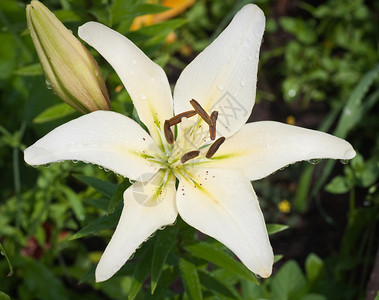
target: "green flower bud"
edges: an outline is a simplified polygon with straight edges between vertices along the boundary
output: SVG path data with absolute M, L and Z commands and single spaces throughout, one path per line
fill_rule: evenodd
M 94 58 L 80 41 L 59 21 L 57 17 L 42 4 L 38 1 L 33 0 L 26 8 L 26 13 L 27 21 L 31 36 L 37 52 L 46 77 L 47 83 L 52 89 L 61 99 L 81 113 L 87 113 L 98 110 L 109 110 L 109 98 L 107 90 L 99 68 Z

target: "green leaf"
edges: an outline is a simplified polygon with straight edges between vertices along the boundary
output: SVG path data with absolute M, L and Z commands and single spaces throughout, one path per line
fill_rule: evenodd
M 129 300 L 133 300 L 137 295 L 141 288 L 144 282 L 147 278 L 149 275 L 151 267 L 151 260 L 153 249 L 153 247 L 146 247 L 145 253 L 142 256 L 140 260 L 136 265 L 132 280 L 130 289 Z
M 288 225 L 276 224 L 266 224 L 267 230 L 269 235 L 272 235 L 279 232 L 283 231 L 289 228 L 289 226 Z
M 372 85 L 374 81 L 379 75 L 379 63 L 374 68 L 365 74 L 358 84 L 354 89 L 345 106 L 336 128 L 334 134 L 341 138 L 345 138 L 350 130 L 363 118 L 363 114 L 366 110 L 364 105 L 366 101 L 362 103 L 364 96 L 368 91 L 370 86 Z M 372 105 L 371 103 L 372 99 L 369 104 Z M 377 101 L 375 99 L 374 103 Z
M 85 210 L 81 201 L 81 198 L 74 192 L 69 188 L 67 186 L 61 185 L 57 187 L 59 188 L 57 189 L 64 193 L 68 200 L 75 215 L 78 220 L 83 221 L 85 218 Z
M 372 84 L 379 74 L 379 63 L 374 68 L 366 73 L 354 89 L 345 106 L 342 114 L 339 119 L 336 130 L 334 132 L 335 135 L 341 138 L 345 138 L 349 132 L 364 116 L 379 99 L 379 89 L 374 93 L 362 104 L 362 100 Z M 316 195 L 320 189 L 324 184 L 332 171 L 335 161 L 330 159 L 325 165 L 322 176 L 318 180 L 314 189 L 313 188 L 312 196 Z
M 123 194 L 128 187 L 132 185 L 128 179 L 125 179 L 122 183 L 117 186 L 116 190 L 113 194 L 109 202 L 107 210 L 107 214 L 108 214 L 114 211 L 115 208 L 123 198 Z
M 12 75 L 13 70 L 16 65 L 17 57 L 19 53 L 16 53 L 19 51 L 16 51 L 17 47 L 16 41 L 13 35 L 7 32 L 0 32 L 1 47 L 0 48 L 0 81 L 1 79 L 5 79 L 8 77 Z
M 352 187 L 349 181 L 345 177 L 341 176 L 335 176 L 329 184 L 325 186 L 325 190 L 331 193 L 336 194 L 340 194 L 347 193 L 351 188 Z
M 15 75 L 26 76 L 33 76 L 42 75 L 43 73 L 43 71 L 40 63 L 35 63 L 30 65 L 18 68 L 19 69 L 14 70 L 13 74 Z
M 313 283 L 320 275 L 324 268 L 324 263 L 321 258 L 320 258 L 316 255 L 312 253 L 306 258 L 305 266 L 306 274 L 308 281 Z
M 278 272 L 272 279 L 271 283 L 272 291 L 272 299 L 281 300 L 292 300 L 297 299 L 306 292 L 306 281 L 304 276 L 300 268 L 295 261 L 290 261 L 283 265 Z
M 283 255 L 281 254 L 276 254 L 278 255 L 274 255 L 274 263 L 278 262 L 279 261 L 283 258 Z
M 110 199 L 116 191 L 117 187 L 115 184 L 101 180 L 97 178 L 78 174 L 74 174 L 73 176 L 80 181 L 85 184 L 92 187 L 93 188 L 99 192 L 104 196 Z
M 327 300 L 327 298 L 325 296 L 317 294 L 307 294 L 307 295 L 300 299 L 303 300 Z
M 224 283 L 219 280 L 210 274 L 210 273 L 203 271 L 200 270 L 199 273 L 200 282 L 201 282 L 203 286 L 207 288 L 207 290 L 212 291 L 215 295 L 222 296 L 224 300 L 225 299 L 230 299 L 232 300 L 241 299 L 239 295 L 233 290 L 228 287 L 228 283 Z M 252 284 L 255 286 L 257 285 Z
M 11 300 L 10 296 L 1 291 L 0 292 L 0 300 Z
M 65 103 L 60 103 L 46 109 L 36 117 L 34 118 L 33 122 L 39 124 L 57 120 L 72 114 L 76 112 L 75 109 Z
M 119 219 L 121 215 L 122 208 L 122 204 L 120 202 L 120 205 L 116 208 L 114 212 L 108 215 L 105 215 L 97 219 L 93 222 L 89 224 L 73 235 L 70 239 L 72 240 L 84 237 L 90 235 L 98 233 L 99 231 L 107 229 L 116 227 Z
M 179 261 L 179 268 L 182 274 L 182 278 L 185 288 L 186 291 L 188 295 L 189 299 L 198 300 L 199 300 L 203 299 L 200 282 L 198 273 L 195 265 L 190 262 L 186 260 L 181 258 Z
M 108 199 L 102 198 L 84 198 L 83 201 L 86 204 L 90 205 L 99 209 L 106 212 L 108 208 Z
M 224 252 L 223 249 L 216 245 L 202 242 L 197 244 L 186 247 L 186 250 L 192 255 L 210 262 L 222 268 L 224 268 L 237 275 L 243 278 L 245 278 L 257 284 L 259 284 L 258 280 L 251 271 L 246 268 L 243 264 L 237 261 L 233 258 Z
M 166 259 L 172 248 L 175 244 L 178 231 L 176 226 L 168 226 L 162 231 L 158 233 L 157 239 L 155 243 L 153 257 L 152 256 L 151 277 L 151 293 L 153 294 L 156 288 L 157 284 L 162 272 Z
M 67 290 L 59 279 L 54 273 L 39 261 L 28 257 L 18 257 L 19 261 L 17 262 L 17 266 L 22 271 L 23 285 L 26 291 L 27 291 L 33 296 L 32 299 L 51 300 L 51 299 L 58 300 L 68 300 Z

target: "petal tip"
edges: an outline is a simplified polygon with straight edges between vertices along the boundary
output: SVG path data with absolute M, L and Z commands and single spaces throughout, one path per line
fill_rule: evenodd
M 351 148 L 347 150 L 344 155 L 344 159 L 349 159 L 349 160 L 355 157 L 356 155 L 356 153 L 354 149 L 352 148 Z

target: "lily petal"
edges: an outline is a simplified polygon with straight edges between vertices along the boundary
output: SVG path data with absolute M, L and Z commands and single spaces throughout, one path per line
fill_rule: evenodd
M 329 158 L 347 160 L 352 159 L 356 154 L 350 143 L 344 140 L 326 133 L 271 121 L 256 122 L 249 123 L 242 127 L 240 131 L 225 141 L 215 155 L 209 161 L 204 163 L 201 167 L 230 168 L 239 168 L 251 180 L 257 180 L 267 176 L 279 169 L 298 161 Z
M 232 135 L 242 127 L 250 115 L 255 101 L 258 61 L 259 51 L 265 25 L 265 18 L 263 13 L 256 5 L 250 4 L 243 7 L 236 15 L 228 27 L 202 52 L 184 69 L 177 82 L 174 92 L 174 109 L 176 114 L 193 109 L 189 102 L 192 98 L 198 101 L 209 114 L 216 109 L 219 113 L 217 124 L 217 135 L 227 137 Z
M 124 207 L 117 227 L 96 269 L 95 275 L 97 282 L 105 281 L 114 275 L 124 264 L 142 243 L 152 235 L 159 228 L 173 223 L 177 216 L 177 211 L 175 203 L 175 177 L 170 172 L 160 171 L 147 183 L 136 182 L 124 192 Z
M 157 144 L 161 145 L 161 134 L 157 131 L 157 127 L 163 129 L 164 120 L 171 118 L 173 113 L 171 91 L 167 77 L 163 69 L 147 57 L 141 50 L 125 37 L 119 33 L 99 23 L 93 22 L 88 22 L 79 28 L 79 36 L 98 51 L 112 66 L 117 73 L 131 97 L 140 119 L 146 125 Z
M 191 169 L 191 174 L 192 180 L 188 179 L 182 179 L 179 184 L 177 195 L 177 205 L 179 213 L 183 220 L 200 231 L 216 239 L 225 245 L 236 254 L 243 263 L 253 272 L 263 277 L 267 277 L 271 274 L 273 262 L 273 253 L 270 244 L 263 216 L 255 193 L 248 179 L 239 170 L 213 169 Z
M 31 165 L 39 165 L 66 160 L 78 160 L 93 163 L 134 180 L 148 180 L 159 170 L 160 164 L 146 160 L 146 154 L 158 156 L 159 152 L 152 139 L 136 122 L 129 118 L 117 113 L 108 111 L 96 111 L 73 120 L 58 127 L 39 140 L 24 151 L 24 158 L 27 163 Z

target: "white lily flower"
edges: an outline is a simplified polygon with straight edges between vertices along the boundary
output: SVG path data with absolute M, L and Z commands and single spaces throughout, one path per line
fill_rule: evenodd
M 103 55 L 116 71 L 130 95 L 141 120 L 148 128 L 150 135 L 131 119 L 115 112 L 99 111 L 80 117 L 57 128 L 25 150 L 25 161 L 33 166 L 64 160 L 80 160 L 96 164 L 137 181 L 125 191 L 123 211 L 115 232 L 96 269 L 96 281 L 103 281 L 113 276 L 124 264 L 141 244 L 160 227 L 173 223 L 179 213 L 185 222 L 204 233 L 218 240 L 231 249 L 250 270 L 262 277 L 270 276 L 273 263 L 273 253 L 257 198 L 250 182 L 266 176 L 287 165 L 298 161 L 322 158 L 351 159 L 356 153 L 348 142 L 328 134 L 270 121 L 245 124 L 254 105 L 259 51 L 265 24 L 264 14 L 256 5 L 250 4 L 243 7 L 224 31 L 184 69 L 175 87 L 173 100 L 168 80 L 163 70 L 153 62 L 127 38 L 99 23 L 90 22 L 79 28 L 79 36 Z M 176 139 L 171 130 L 177 125 Z M 179 182 L 176 190 L 175 183 L 177 178 Z

